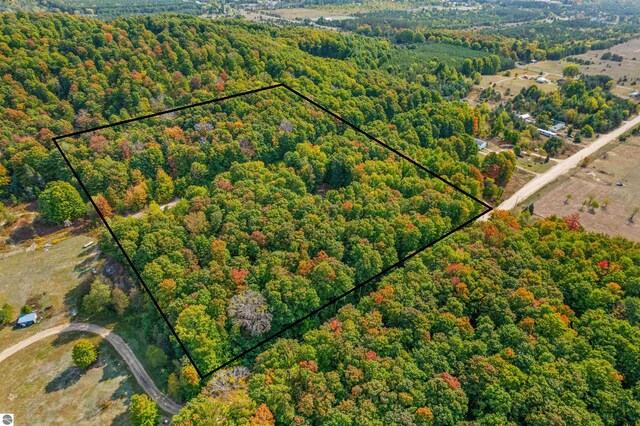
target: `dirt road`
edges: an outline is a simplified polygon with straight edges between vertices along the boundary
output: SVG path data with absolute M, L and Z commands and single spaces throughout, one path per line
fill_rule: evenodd
M 640 124 L 640 114 L 629 121 L 625 121 L 621 126 L 609 133 L 605 134 L 584 148 L 564 160 L 558 160 L 555 165 L 545 172 L 540 174 L 527 183 L 510 197 L 494 209 L 501 210 L 510 210 L 516 207 L 520 201 L 523 201 L 528 198 L 563 174 L 567 173 L 572 169 L 580 164 L 583 159 L 591 155 L 604 146 L 613 141 L 621 135 L 636 126 Z M 486 220 L 490 213 L 480 218 Z
M 180 201 L 179 197 L 178 199 L 174 199 L 174 200 L 165 204 L 159 205 L 160 209 L 164 211 L 164 210 L 168 208 L 172 208 Z M 141 218 L 144 214 L 148 212 L 148 208 L 145 208 L 145 209 L 141 211 L 134 214 L 128 215 L 128 217 Z
M 133 374 L 137 381 L 144 390 L 158 405 L 161 409 L 170 414 L 177 414 L 182 407 L 160 391 L 145 370 L 143 366 L 126 342 L 122 338 L 106 328 L 94 324 L 76 323 L 69 323 L 47 329 L 29 337 L 18 343 L 0 352 L 0 363 L 19 351 L 36 342 L 48 337 L 65 332 L 87 332 L 99 335 L 109 342 L 124 360 Z

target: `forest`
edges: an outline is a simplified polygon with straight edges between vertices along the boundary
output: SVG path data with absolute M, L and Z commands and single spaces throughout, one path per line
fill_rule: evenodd
M 216 376 L 173 420 L 179 425 L 192 425 L 194 417 L 216 425 L 216 418 L 225 417 L 227 424 L 261 424 L 396 425 L 629 425 L 640 421 L 640 315 L 640 247 L 626 240 L 587 233 L 581 228 L 579 216 L 532 221 L 527 212 L 516 218 L 508 214 L 495 214 L 489 222 L 479 222 L 414 258 L 407 265 L 383 278 L 359 303 L 343 307 L 317 330 L 309 330 L 301 341 L 284 338 L 257 358 L 252 375 L 240 368 Z
M 65 150 L 105 217 L 117 212 L 137 212 L 150 202 L 165 203 L 177 196 L 181 201 L 165 215 L 155 205 L 144 219 L 113 217 L 111 227 L 178 332 L 204 375 L 228 359 L 288 325 L 464 223 L 485 209 L 480 203 L 439 180 L 433 180 L 410 162 L 345 126 L 281 87 L 201 107 L 196 107 L 177 113 L 178 117 L 149 126 L 144 119 L 131 125 L 118 126 L 63 141 Z M 106 231 L 101 242 L 103 252 L 123 262 L 127 262 Z M 477 153 L 477 145 L 467 138 L 462 159 Z M 464 184 L 477 194 L 480 183 L 469 178 Z M 49 193 L 49 185 L 39 198 Z
M 174 419 L 175 424 L 482 425 L 627 425 L 640 421 L 640 248 L 627 240 L 584 232 L 578 215 L 533 221 L 527 212 L 515 216 L 498 212 L 491 219 L 461 230 L 346 300 L 204 381 L 166 329 L 149 298 L 131 290 L 126 294 L 107 279 L 95 279 L 80 306 L 84 315 L 108 314 L 145 332 L 162 378 L 158 385 L 186 407 Z M 483 210 L 480 204 L 359 134 L 322 111 L 279 88 L 59 140 L 62 147 L 98 206 L 203 372 L 418 249 Z M 53 137 L 283 82 L 478 198 L 497 202 L 515 170 L 516 157 L 511 150 L 479 157 L 474 137 L 498 136 L 517 144 L 535 136 L 516 117 L 516 112 L 531 111 L 539 120 L 566 119 L 580 132 L 609 130 L 634 111 L 630 104 L 612 96 L 600 78 L 569 78 L 557 91 L 546 95 L 530 87 L 496 110 L 460 101 L 480 74 L 502 71 L 534 45 L 513 45 L 501 36 L 464 40 L 457 33 L 415 36 L 416 30 L 394 39 L 293 27 L 280 28 L 234 20 L 212 20 L 168 14 L 101 20 L 64 14 L 0 13 L 0 214 L 20 203 L 37 203 L 41 221 L 53 227 L 72 220 L 100 229 L 98 217 L 52 142 Z M 465 57 L 456 63 L 436 60 L 412 66 L 406 56 L 417 44 L 436 51 L 456 43 Z M 123 255 L 104 232 L 99 243 L 104 255 L 124 265 Z
M 371 146 L 323 113 L 280 96 L 260 97 L 177 115 L 139 121 L 118 133 L 113 128 L 60 142 L 104 215 L 109 216 L 124 244 L 190 347 L 204 348 L 194 356 L 206 369 L 273 329 L 281 327 L 333 295 L 365 279 L 479 212 L 479 204 L 433 180 Z M 7 205 L 38 200 L 43 222 L 54 224 L 87 219 L 100 224 L 52 141 L 52 137 L 283 81 L 475 196 L 505 183 L 515 168 L 514 161 L 480 161 L 473 136 L 487 134 L 489 113 L 460 102 L 447 102 L 429 83 L 446 84 L 465 77 L 445 65 L 437 76 L 424 69 L 415 83 L 375 68 L 375 64 L 389 47 L 384 41 L 296 28 L 279 29 L 236 21 L 212 21 L 168 15 L 101 21 L 67 15 L 1 14 L 0 66 L 1 84 L 0 190 Z M 127 308 L 122 295 L 109 289 L 109 284 L 97 279 L 83 304 L 83 312 L 111 312 L 139 325 L 158 347 L 180 362 L 164 370 L 165 384 L 174 398 L 190 398 L 200 381 L 169 332 L 158 333 L 159 314 L 148 299 L 140 309 Z M 264 325 L 255 330 L 242 324 L 247 304 L 254 307 L 249 316 L 263 312 Z M 188 335 L 189 324 L 216 317 L 201 335 Z M 155 206 L 175 199 L 182 199 L 171 212 L 161 213 Z M 123 260 L 107 237 L 101 243 L 105 252 Z M 121 218 L 149 207 L 151 212 L 141 220 Z M 326 57 L 328 52 L 344 52 L 341 58 Z M 250 209 L 242 208 L 245 199 L 254 198 Z M 255 45 L 258 35 L 267 41 Z

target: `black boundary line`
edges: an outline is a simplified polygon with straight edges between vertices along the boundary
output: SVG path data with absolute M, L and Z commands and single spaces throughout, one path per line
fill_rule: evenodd
M 491 206 L 413 160 L 409 157 L 379 140 L 296 90 L 282 83 L 273 85 L 175 108 L 92 128 L 55 137 L 52 140 L 83 191 L 96 211 L 136 276 L 145 289 L 189 360 L 194 367 L 200 378 L 204 379 L 277 337 L 369 283 L 380 278 L 423 251 L 493 210 Z M 433 177 L 452 187 L 487 208 L 455 228 L 442 235 L 423 247 L 417 250 L 342 294 L 331 299 L 327 302 L 241 353 L 233 357 L 206 374 L 202 374 L 200 370 L 152 293 L 102 213 L 60 145 L 58 140 L 137 121 L 212 103 L 273 89 L 283 87 L 303 99 L 337 119 L 356 131 L 408 161 L 413 165 L 426 172 Z
M 263 345 L 318 313 L 328 307 L 371 282 L 382 277 L 397 267 L 402 266 L 405 262 L 452 234 L 476 220 L 493 209 L 490 207 L 452 230 L 435 239 L 427 245 L 415 251 L 394 264 L 386 268 L 382 271 L 355 286 L 341 295 L 333 298 L 324 304 L 290 324 L 286 326 L 276 333 L 272 335 L 248 349 L 237 355 L 203 376 L 203 379 L 232 363 Z
M 264 87 L 244 92 L 242 92 L 226 96 L 175 108 L 163 111 L 124 120 L 113 123 L 100 126 L 59 136 L 52 138 L 54 143 L 61 139 L 108 128 L 137 121 L 183 110 L 226 100 L 242 96 L 256 93 L 285 86 L 279 83 L 274 85 Z
M 96 211 L 120 250 L 123 254 L 129 265 L 133 270 L 137 278 L 150 296 L 154 304 L 167 324 L 170 330 L 180 345 L 182 349 L 194 367 L 199 376 L 203 377 L 197 365 L 194 361 L 183 343 L 178 336 L 176 331 L 163 311 L 160 307 L 156 299 L 141 276 L 138 270 L 134 265 L 131 259 L 123 247 L 101 211 L 83 183 L 70 161 L 61 148 L 57 140 L 53 139 L 55 145 L 72 172 L 74 176 Z
M 285 84 L 280 85 L 337 119 L 341 121 L 359 133 L 365 136 L 398 155 L 432 176 L 457 190 L 475 201 L 487 208 L 492 209 L 490 205 L 474 196 L 463 189 L 445 179 L 439 175 L 431 171 L 399 151 L 383 142 L 331 111 L 299 92 Z

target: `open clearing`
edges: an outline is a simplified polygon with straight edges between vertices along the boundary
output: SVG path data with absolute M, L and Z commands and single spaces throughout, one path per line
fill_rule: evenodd
M 554 82 L 560 77 L 548 76 L 544 77 L 552 81 L 552 83 L 539 83 L 532 79 L 525 79 L 523 75 L 536 76 L 538 75 L 530 71 L 528 74 L 521 69 L 511 70 L 511 76 L 499 75 L 486 75 L 481 78 L 480 84 L 473 87 L 466 99 L 472 106 L 478 105 L 484 101 L 479 99 L 483 90 L 495 84 L 494 89 L 501 94 L 503 100 L 512 98 L 519 94 L 521 90 L 535 85 L 540 90 L 546 93 L 554 92 L 558 87 Z M 497 107 L 502 101 L 487 100 L 488 105 L 493 108 Z
M 587 230 L 591 231 L 623 236 L 636 241 L 640 241 L 640 213 L 635 215 L 635 224 L 628 220 L 635 208 L 640 206 L 640 137 L 635 136 L 615 147 L 607 153 L 607 158 L 601 157 L 594 161 L 587 168 L 582 168 L 575 174 L 552 191 L 542 196 L 535 204 L 535 214 L 542 216 L 552 215 L 565 216 L 575 213 L 580 213 L 581 223 Z M 606 209 L 601 207 L 592 210 L 587 207 L 583 208 L 581 203 L 591 195 L 595 196 L 596 201 L 601 205 L 606 197 L 612 201 Z M 623 182 L 624 187 L 615 186 L 617 182 Z M 571 199 L 567 201 L 567 194 L 571 194 Z
M 0 259 L 0 270 L 2 270 L 2 280 L 0 280 L 0 294 L 6 298 L 7 302 L 17 307 L 25 304 L 30 297 L 40 296 L 44 291 L 47 294 L 39 299 L 44 306 L 51 304 L 58 312 L 63 306 L 65 297 L 73 288 L 77 287 L 96 265 L 96 253 L 93 246 L 84 250 L 83 245 L 95 239 L 85 235 L 71 237 L 57 244 L 52 245 L 47 251 L 40 249 L 30 252 L 20 253 Z
M 333 12 L 325 10 L 301 8 L 286 8 L 284 9 L 276 9 L 268 12 L 289 20 L 302 20 L 307 19 L 316 20 L 323 16 L 326 19 L 338 20 L 343 19 L 353 19 L 351 17 L 339 12 Z
M 17 312 L 22 305 L 34 303 L 39 308 L 53 307 L 43 313 L 44 320 L 40 323 L 25 329 L 14 330 L 11 326 L 0 329 L 0 347 L 5 347 L 41 330 L 64 321 L 69 310 L 77 304 L 77 299 L 88 284 L 91 275 L 91 269 L 100 265 L 93 247 L 84 250 L 83 245 L 95 238 L 85 235 L 77 235 L 53 245 L 46 252 L 44 248 L 33 251 L 16 254 L 0 259 L 0 268 L 2 275 L 0 282 L 0 298 L 14 306 Z
M 582 73 L 590 75 L 607 75 L 614 79 L 616 83 L 621 79 L 626 78 L 628 80 L 618 84 L 612 91 L 615 94 L 624 97 L 628 97 L 629 93 L 640 89 L 640 39 L 634 39 L 605 50 L 590 51 L 584 54 L 572 56 L 574 57 L 595 62 L 591 65 L 578 65 Z M 534 64 L 528 64 L 525 68 L 532 72 L 544 72 L 546 77 L 550 79 L 561 77 L 563 68 L 571 63 L 565 59 L 557 61 L 541 61 Z M 620 55 L 624 58 L 622 62 L 618 62 L 600 59 L 605 52 L 610 52 L 614 54 Z
M 6 412 L 15 413 L 17 424 L 43 425 L 58 424 L 75 424 L 79 425 L 108 424 L 124 425 L 129 424 L 126 408 L 131 394 L 143 392 L 135 382 L 131 379 L 125 365 L 108 343 L 102 341 L 101 337 L 80 333 L 66 333 L 56 337 L 51 337 L 36 343 L 0 363 L 0 377 L 2 377 L 3 391 L 0 396 L 0 407 Z M 73 346 L 79 338 L 85 338 L 99 345 L 100 356 L 96 364 L 83 373 L 73 365 L 71 354 Z M 34 362 L 25 362 L 27 358 Z

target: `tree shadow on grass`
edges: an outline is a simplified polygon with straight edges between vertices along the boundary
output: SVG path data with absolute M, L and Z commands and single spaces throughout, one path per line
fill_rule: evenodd
M 127 410 L 123 412 L 114 417 L 111 423 L 111 426 L 130 425 L 129 415 L 128 410 Z
M 84 372 L 75 366 L 71 366 L 62 372 L 48 383 L 45 387 L 46 393 L 50 393 L 58 391 L 63 390 L 77 383 Z
M 80 308 L 80 301 L 83 296 L 87 294 L 90 290 L 92 279 L 88 277 L 67 292 L 64 297 L 64 305 L 68 307 L 69 309 Z
M 59 346 L 64 345 L 77 340 L 87 337 L 87 333 L 79 331 L 73 331 L 69 332 L 64 332 L 57 334 L 55 338 L 51 344 L 54 346 Z

